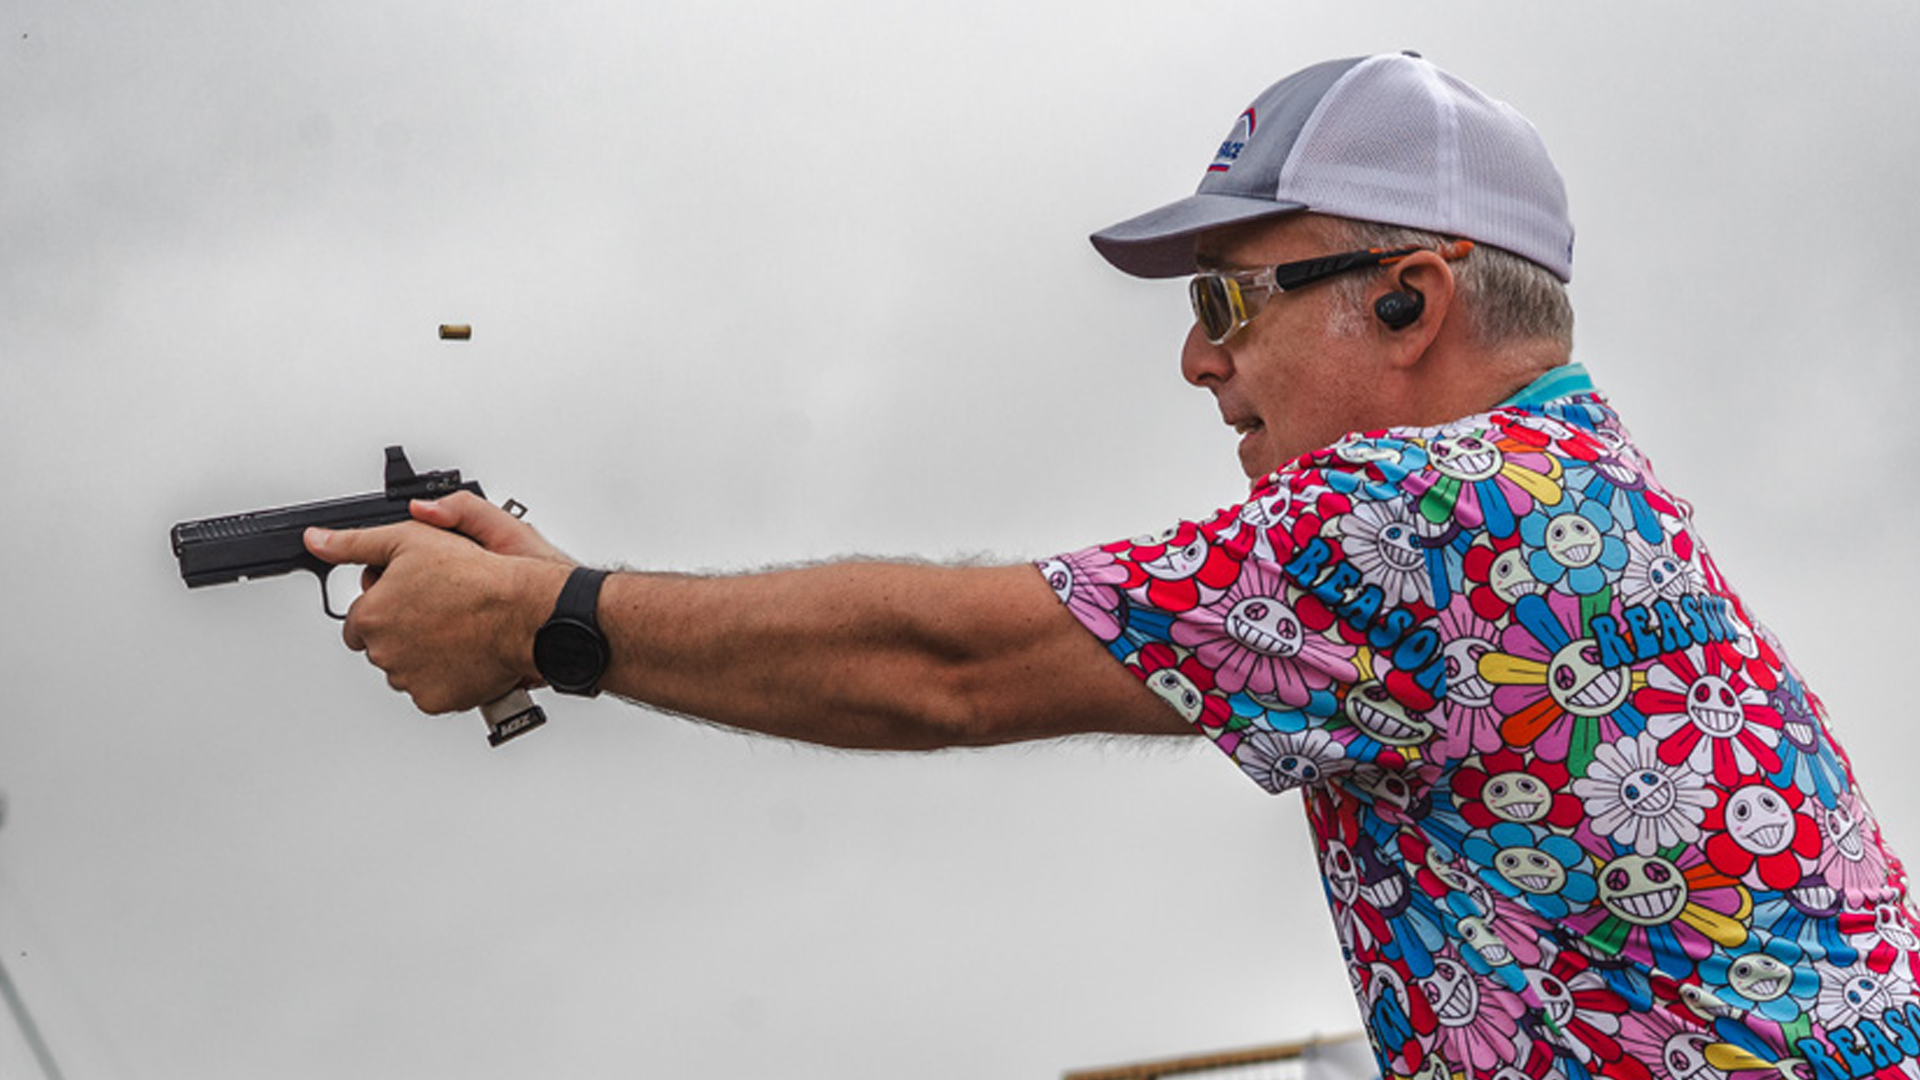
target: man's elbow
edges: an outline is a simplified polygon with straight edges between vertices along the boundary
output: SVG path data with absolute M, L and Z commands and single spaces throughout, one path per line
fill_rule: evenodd
M 1193 730 L 1147 690 L 1124 673 L 1118 687 L 1104 679 L 1079 679 L 1066 672 L 1009 671 L 1001 664 L 956 664 L 921 685 L 920 716 L 928 744 L 950 747 L 989 746 L 1091 733 L 1130 734 L 1191 734 Z
M 896 728 L 895 736 L 909 745 L 905 748 L 926 750 L 997 745 L 1037 737 L 1025 731 L 1012 702 L 964 664 L 953 664 L 915 679 L 909 698 L 911 706 Z

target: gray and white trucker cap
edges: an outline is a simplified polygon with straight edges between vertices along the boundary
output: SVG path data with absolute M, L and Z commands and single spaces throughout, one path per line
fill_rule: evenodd
M 1091 242 L 1108 261 L 1126 273 L 1151 279 L 1195 273 L 1194 244 L 1199 234 L 1210 229 L 1303 210 L 1435 232 L 1501 248 L 1537 263 L 1567 282 L 1571 276 L 1573 234 L 1563 183 L 1534 127 L 1521 114 L 1410 52 L 1324 62 L 1296 73 L 1269 87 L 1239 116 L 1193 195 L 1095 233 Z

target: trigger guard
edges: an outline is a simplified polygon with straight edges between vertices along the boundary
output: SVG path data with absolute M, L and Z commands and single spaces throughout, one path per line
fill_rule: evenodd
M 318 567 L 311 569 L 317 578 L 322 599 L 322 606 L 325 614 L 336 621 L 345 621 L 346 615 L 334 611 L 331 606 L 331 599 L 328 585 L 332 573 L 338 566 L 328 566 L 323 569 Z

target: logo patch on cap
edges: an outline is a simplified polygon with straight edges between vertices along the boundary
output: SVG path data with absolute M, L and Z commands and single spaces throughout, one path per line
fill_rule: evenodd
M 1252 137 L 1257 125 L 1257 119 L 1253 109 L 1249 108 L 1241 114 L 1226 139 L 1221 145 L 1213 161 L 1208 168 L 1208 172 L 1226 172 L 1231 168 Z

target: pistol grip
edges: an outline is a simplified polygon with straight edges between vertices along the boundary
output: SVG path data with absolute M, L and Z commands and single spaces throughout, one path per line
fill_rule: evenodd
M 514 690 L 494 701 L 481 706 L 479 710 L 487 725 L 489 745 L 496 747 L 545 723 L 547 715 L 524 688 Z M 338 566 L 312 559 L 301 564 L 318 578 L 323 610 L 331 618 L 343 622 L 346 616 L 333 610 L 328 585 L 332 573 Z

